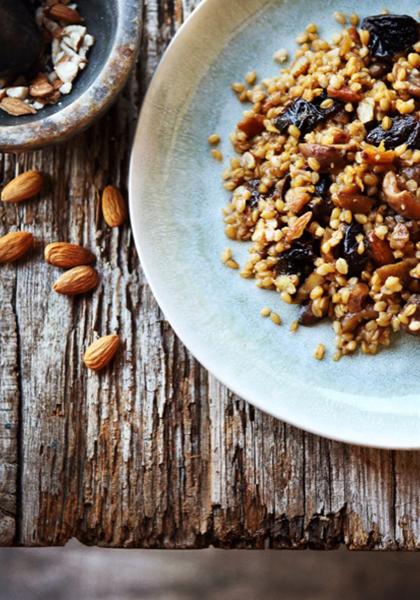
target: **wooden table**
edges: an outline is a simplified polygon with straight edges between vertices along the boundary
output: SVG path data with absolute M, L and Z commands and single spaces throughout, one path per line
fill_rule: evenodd
M 201 548 L 211 544 L 228 548 L 334 548 L 344 543 L 353 549 L 416 549 L 420 543 L 419 503 L 420 453 L 381 451 L 335 443 L 300 431 L 260 412 L 227 390 L 199 365 L 178 340 L 159 309 L 141 272 L 129 227 L 108 230 L 98 212 L 98 191 L 109 182 L 125 187 L 130 145 L 141 100 L 162 52 L 195 3 L 185 0 L 147 0 L 143 6 L 143 29 L 138 69 L 118 103 L 101 122 L 73 142 L 24 156 L 1 157 L 2 179 L 7 182 L 16 172 L 35 167 L 48 175 L 48 187 L 42 198 L 19 206 L 0 206 L 0 233 L 16 227 L 32 231 L 38 240 L 35 253 L 17 266 L 1 266 L 0 292 L 0 545 L 64 545 L 73 535 L 85 543 L 113 547 Z M 58 270 L 43 263 L 42 246 L 57 239 L 85 244 L 96 252 L 103 284 L 92 296 L 73 300 L 50 292 Z M 84 369 L 80 358 L 95 332 L 102 334 L 118 330 L 125 345 L 113 368 L 99 376 Z

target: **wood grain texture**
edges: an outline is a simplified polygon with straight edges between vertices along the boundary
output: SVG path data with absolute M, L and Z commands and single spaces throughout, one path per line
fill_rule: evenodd
M 141 50 L 137 71 L 116 105 L 100 123 L 69 144 L 18 157 L 4 156 L 1 163 L 4 182 L 28 167 L 40 169 L 47 175 L 48 184 L 40 199 L 17 206 L 0 206 L 0 234 L 14 228 L 32 230 L 38 242 L 34 253 L 16 266 L 1 267 L 0 306 L 0 545 L 61 545 L 74 536 L 85 543 L 114 547 L 200 548 L 213 544 L 220 547 L 335 548 L 344 543 L 351 549 L 417 549 L 420 545 L 419 503 L 420 453 L 380 451 L 339 444 L 304 433 L 262 413 L 235 396 L 200 367 L 176 337 L 157 306 L 140 269 L 129 227 L 109 230 L 99 216 L 98 192 L 109 182 L 125 188 L 130 146 L 139 106 L 162 52 L 195 3 L 188 0 L 149 0 L 144 3 Z M 42 246 L 54 240 L 81 243 L 96 252 L 101 288 L 86 297 L 71 299 L 50 292 L 52 284 L 61 271 L 42 261 Z M 99 375 L 83 369 L 82 353 L 93 337 L 117 331 L 125 343 L 112 368 Z

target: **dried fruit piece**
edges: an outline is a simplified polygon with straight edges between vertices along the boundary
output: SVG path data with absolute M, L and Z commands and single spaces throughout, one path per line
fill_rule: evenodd
M 369 251 L 372 258 L 376 265 L 381 266 L 393 263 L 395 259 L 392 251 L 390 247 L 388 242 L 379 238 L 373 230 L 368 233 L 367 237 L 369 244 Z
M 36 110 L 21 100 L 17 98 L 6 97 L 1 100 L 0 105 L 0 109 L 12 116 L 20 116 L 32 114 L 36 114 Z
M 313 265 L 316 258 L 316 242 L 309 235 L 294 241 L 291 248 L 280 255 L 276 268 L 276 274 L 297 274 L 300 276 L 307 276 L 313 268 Z
M 411 17 L 406 15 L 382 14 L 364 18 L 361 24 L 361 29 L 369 31 L 370 35 L 368 45 L 371 55 L 378 58 L 388 58 L 407 50 L 417 42 L 419 38 L 419 31 L 417 21 Z
M 53 286 L 53 290 L 60 294 L 69 295 L 76 295 L 85 293 L 97 287 L 99 280 L 99 275 L 91 266 L 77 266 L 62 274 L 56 281 Z
M 40 192 L 43 184 L 43 178 L 42 174 L 36 171 L 28 171 L 19 175 L 9 182 L 3 189 L 1 195 L 1 200 L 5 202 L 19 202 L 33 197 Z
M 81 16 L 76 10 L 69 7 L 61 3 L 57 3 L 50 7 L 48 12 L 50 17 L 57 20 L 70 24 L 76 24 L 81 23 Z
M 118 227 L 124 222 L 127 216 L 126 205 L 121 193 L 115 186 L 109 185 L 103 190 L 102 199 L 102 210 L 104 219 L 108 226 L 113 227 Z
M 347 333 L 355 330 L 363 321 L 372 320 L 376 319 L 378 316 L 378 312 L 371 308 L 367 308 L 357 313 L 348 313 L 344 318 L 342 322 L 342 329 L 343 333 Z
M 259 191 L 259 187 L 261 182 L 259 179 L 253 179 L 246 182 L 245 187 L 251 192 L 251 197 L 248 202 L 248 206 L 252 209 L 257 208 L 261 195 Z
M 332 183 L 330 175 L 321 172 L 318 183 L 315 186 L 315 195 L 307 206 L 313 212 L 313 220 L 322 225 L 327 225 L 330 220 L 330 216 L 334 206 L 331 200 L 329 190 Z
M 309 301 L 301 305 L 298 316 L 298 324 L 305 326 L 311 326 L 318 323 L 322 320 L 322 317 L 318 317 L 313 314 L 312 309 L 312 302 Z
M 316 185 L 315 186 L 315 194 L 321 198 L 325 198 L 329 193 L 329 189 L 332 183 L 332 181 L 330 175 L 326 174 L 321 174 L 319 179 Z
M 52 265 L 64 268 L 70 268 L 83 265 L 88 265 L 94 262 L 95 256 L 87 249 L 79 245 L 63 242 L 54 242 L 49 244 L 45 247 L 44 254 L 45 260 Z
M 12 232 L 1 237 L 0 238 L 0 263 L 4 263 L 13 262 L 21 258 L 33 245 L 33 235 L 28 232 Z
M 366 249 L 361 253 L 359 253 L 359 236 L 361 236 L 364 241 L 364 231 L 362 226 L 358 222 L 353 222 L 345 229 L 344 238 L 342 244 L 342 256 L 346 259 L 348 266 L 348 277 L 359 276 L 368 259 Z
M 273 121 L 274 126 L 282 133 L 286 132 L 290 125 L 294 125 L 300 130 L 302 137 L 310 132 L 320 123 L 324 121 L 330 116 L 342 108 L 342 103 L 338 101 L 334 102 L 330 108 L 326 109 L 322 109 L 320 105 L 327 97 L 325 94 L 316 98 L 313 102 L 309 102 L 301 98 L 299 98 L 288 105 L 282 114 Z
M 239 122 L 237 126 L 241 131 L 245 133 L 248 138 L 252 138 L 257 135 L 261 133 L 264 129 L 264 117 L 259 114 L 252 114 L 245 117 Z
M 90 345 L 87 349 L 84 355 L 84 362 L 87 367 L 92 370 L 97 371 L 101 370 L 108 365 L 115 355 L 120 345 L 120 340 L 119 336 L 114 334 L 101 337 Z
M 383 141 L 386 149 L 393 149 L 405 143 L 409 148 L 420 149 L 420 122 L 412 116 L 408 115 L 405 116 L 396 116 L 392 118 L 392 124 L 390 129 L 384 130 L 380 125 L 371 130 L 366 137 L 366 142 L 377 146 Z

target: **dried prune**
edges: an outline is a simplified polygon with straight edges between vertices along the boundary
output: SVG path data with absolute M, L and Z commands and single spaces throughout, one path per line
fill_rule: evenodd
M 253 209 L 257 207 L 261 195 L 259 191 L 260 180 L 258 179 L 253 179 L 246 182 L 246 186 L 247 188 L 250 192 L 251 193 L 251 197 L 248 203 L 248 207 L 249 206 Z
M 252 179 L 244 182 L 244 186 L 250 191 L 251 197 L 248 202 L 248 206 L 252 209 L 257 208 L 260 199 L 263 198 L 273 197 L 275 193 L 274 188 L 263 194 L 259 191 L 259 187 L 261 183 L 260 179 Z
M 359 241 L 357 238 L 361 235 L 365 238 L 363 228 L 359 223 L 355 222 L 346 227 L 343 240 L 340 246 L 341 251 L 340 255 L 346 259 L 348 266 L 348 277 L 359 276 L 365 265 L 368 259 L 368 255 L 366 250 L 367 244 L 365 244 L 365 251 L 360 255 L 358 251 L 359 245 Z
M 329 223 L 332 210 L 334 209 L 334 205 L 329 198 L 322 198 L 316 197 L 309 203 L 307 207 L 312 211 L 313 215 L 313 220 L 319 223 L 320 225 L 325 226 Z
M 419 30 L 417 21 L 411 17 L 406 15 L 382 14 L 364 18 L 361 24 L 361 29 L 368 30 L 370 34 L 370 38 L 368 44 L 369 50 L 371 55 L 378 58 L 389 58 L 412 47 L 419 39 Z
M 281 254 L 275 269 L 277 274 L 296 274 L 305 277 L 313 270 L 313 265 L 317 255 L 317 241 L 313 239 L 310 235 L 304 234 L 302 237 L 294 241 L 292 247 Z
M 329 193 L 329 189 L 332 183 L 330 175 L 323 173 L 325 174 L 320 174 L 319 180 L 318 181 L 315 186 L 315 195 L 320 196 L 318 197 L 325 198 Z
M 274 120 L 275 127 L 282 133 L 286 132 L 290 125 L 295 125 L 301 132 L 302 137 L 310 132 L 320 123 L 324 121 L 331 115 L 336 113 L 342 106 L 342 102 L 335 101 L 332 106 L 326 109 L 321 108 L 320 105 L 327 97 L 326 93 L 314 99 L 313 103 L 300 98 L 288 105 L 282 114 Z
M 371 130 L 366 137 L 366 140 L 369 144 L 378 145 L 383 141 L 386 149 L 393 149 L 400 145 L 405 144 L 410 148 L 415 149 L 420 149 L 420 123 L 416 118 L 409 116 L 396 116 L 392 118 L 392 127 L 388 130 L 384 130 L 380 125 Z
M 258 179 L 252 179 L 245 182 L 244 184 L 251 194 L 251 198 L 249 199 L 248 206 L 252 209 L 257 208 L 259 200 L 263 197 L 269 197 L 273 196 L 274 190 L 272 190 L 265 194 L 260 194 L 259 187 L 262 182 Z
M 307 208 L 311 210 L 313 214 L 313 220 L 324 226 L 328 224 L 330 219 L 330 216 L 334 206 L 330 198 L 329 189 L 332 182 L 330 176 L 327 174 L 321 174 L 318 182 L 315 186 L 315 193 L 314 197 L 310 202 Z

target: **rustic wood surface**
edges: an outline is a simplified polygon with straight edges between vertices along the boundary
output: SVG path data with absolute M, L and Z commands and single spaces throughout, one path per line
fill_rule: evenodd
M 198 2 L 175 0 L 146 0 L 143 5 L 143 27 L 139 62 L 130 84 L 109 114 L 98 125 L 68 144 L 27 155 L 1 157 L 3 181 L 28 167 L 40 169 L 49 177 L 43 198 L 17 206 L 0 206 L 0 234 L 12 229 L 32 230 L 38 241 L 35 253 L 17 265 L 1 267 L 0 310 L 0 545 L 63 545 L 73 536 L 85 543 L 114 547 L 200 548 L 211 544 L 224 547 L 334 548 L 345 542 L 352 549 L 417 549 L 420 544 L 419 501 L 420 477 L 420 453 L 381 451 L 339 444 L 305 433 L 265 415 L 228 391 L 199 365 L 177 339 L 159 309 L 141 272 L 129 227 L 111 231 L 104 226 L 98 211 L 98 191 L 109 182 L 125 187 L 130 147 L 140 103 L 160 56 L 181 23 Z M 93 296 L 72 300 L 50 292 L 59 270 L 42 262 L 42 246 L 57 239 L 85 244 L 96 252 L 103 283 Z M 113 368 L 99 376 L 84 369 L 80 361 L 85 347 L 95 336 L 116 330 L 120 333 L 125 345 Z

